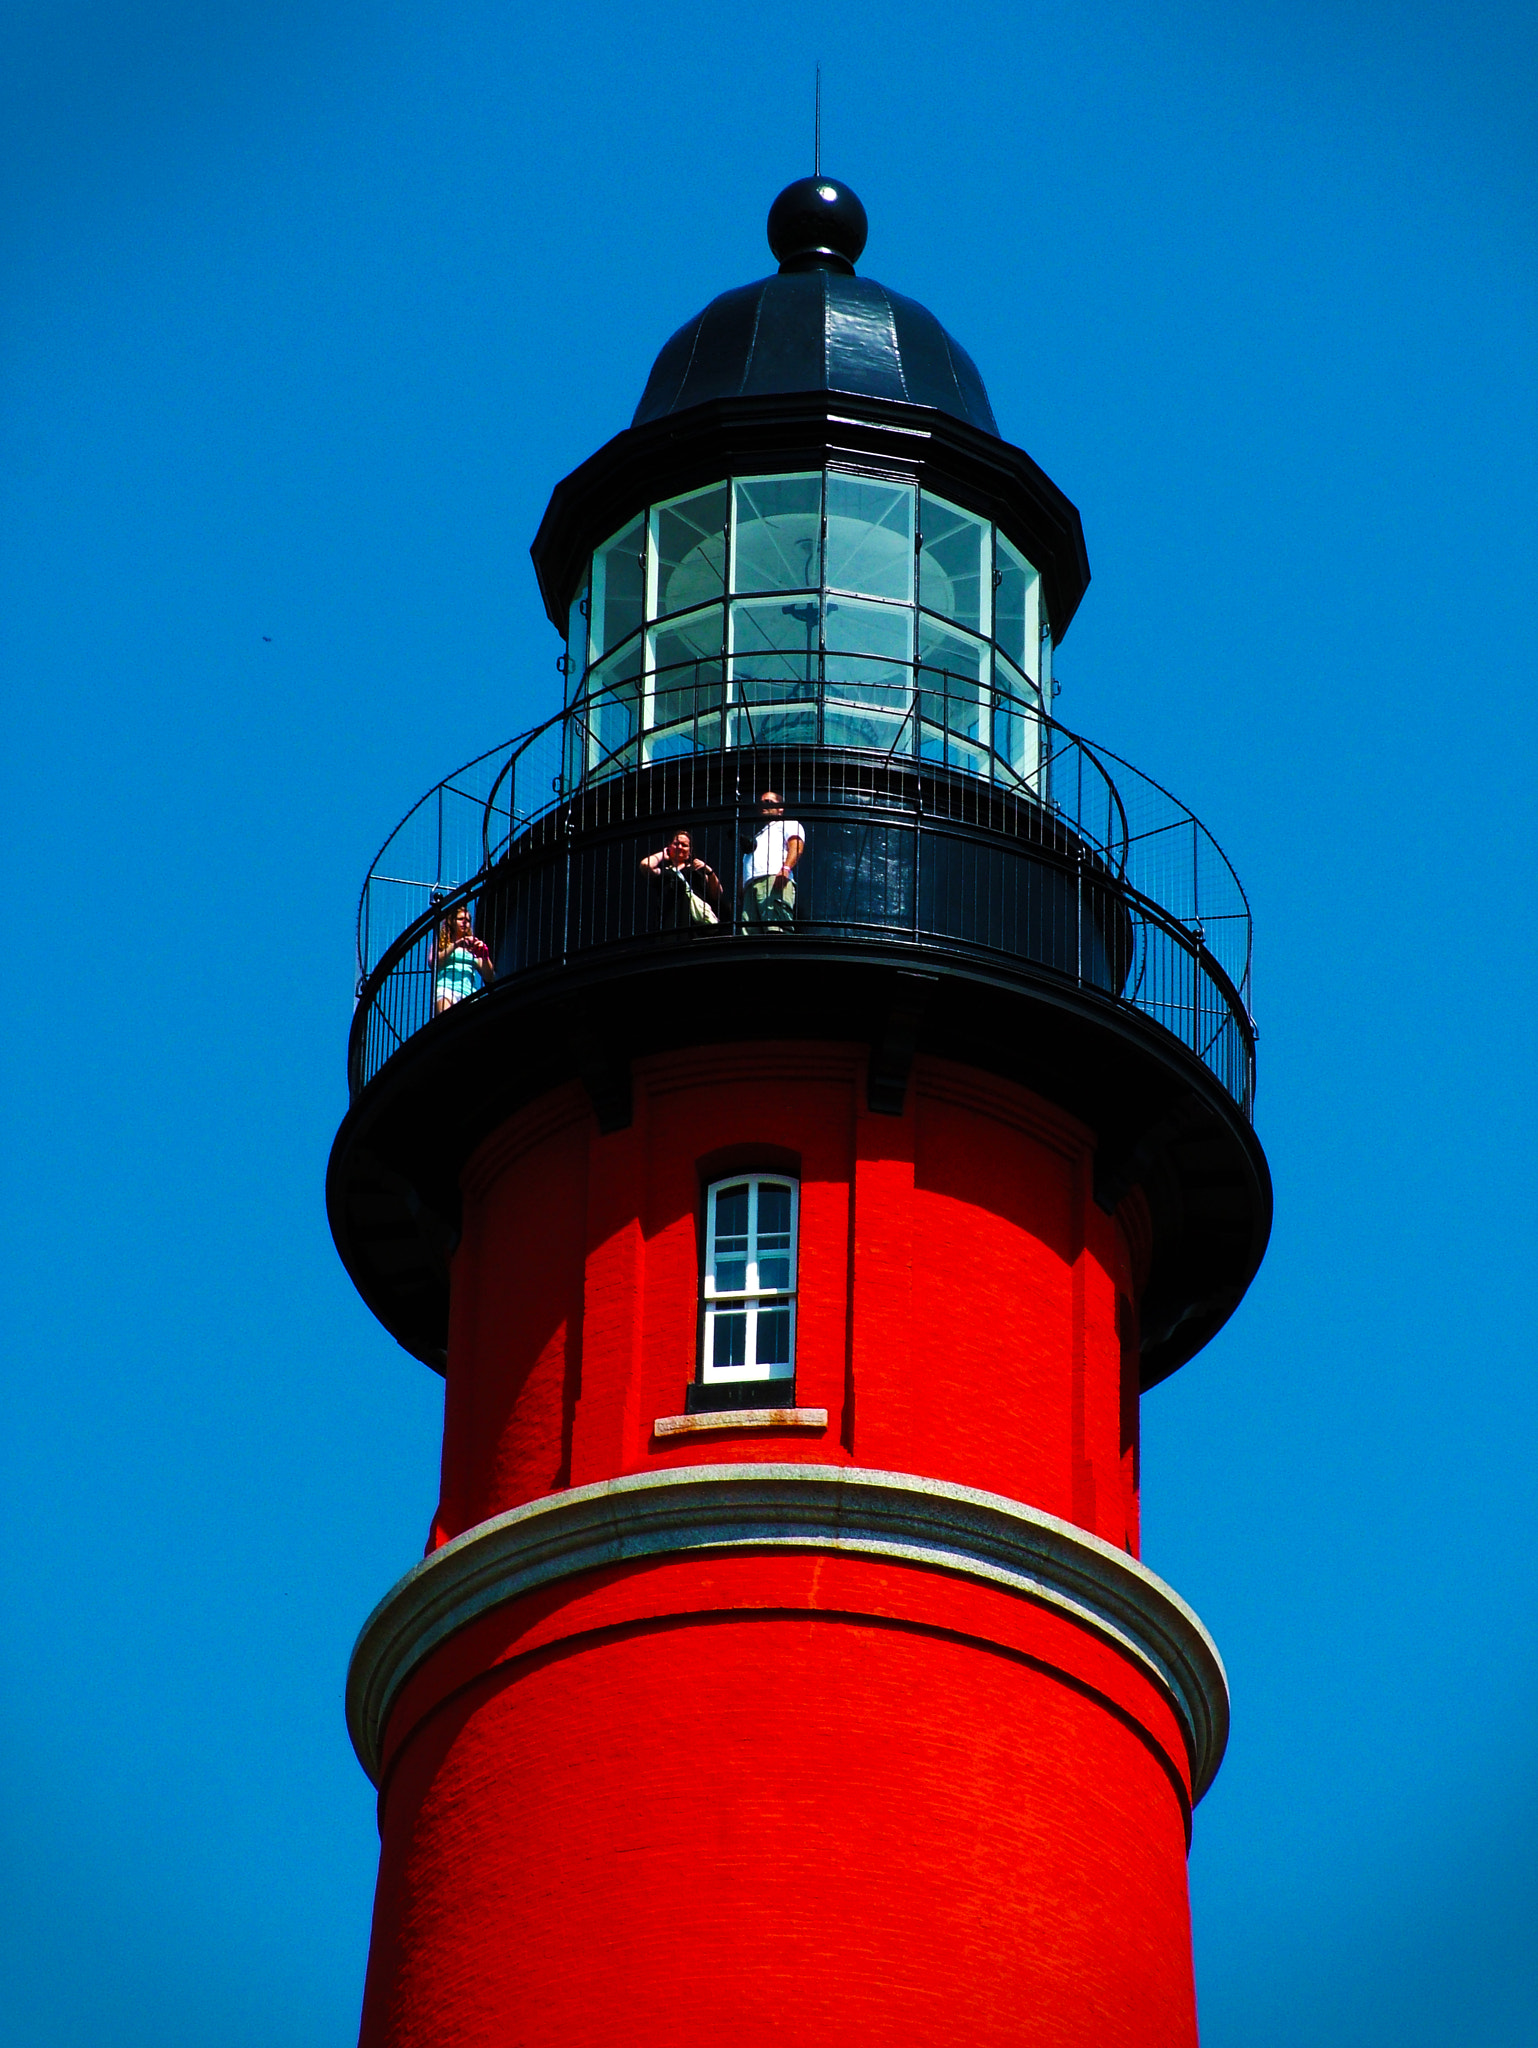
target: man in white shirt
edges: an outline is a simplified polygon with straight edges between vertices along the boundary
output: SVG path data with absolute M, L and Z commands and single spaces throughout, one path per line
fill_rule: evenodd
M 744 835 L 743 846 L 741 923 L 744 931 L 783 932 L 793 926 L 796 888 L 792 874 L 805 848 L 805 834 L 799 822 L 785 817 L 778 793 L 766 789 L 759 799 L 757 831 L 753 836 Z

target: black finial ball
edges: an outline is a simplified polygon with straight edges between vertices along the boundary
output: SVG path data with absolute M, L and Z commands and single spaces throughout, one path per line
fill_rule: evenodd
M 849 187 L 819 175 L 796 179 L 779 194 L 770 209 L 767 226 L 768 241 L 782 271 L 825 269 L 852 273 L 867 240 L 868 224 L 864 206 Z

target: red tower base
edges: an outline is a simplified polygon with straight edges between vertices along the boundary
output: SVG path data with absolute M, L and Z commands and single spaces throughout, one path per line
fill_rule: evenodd
M 573 2048 L 573 2044 L 930 2043 L 1189 2048 L 1197 2034 L 1184 1868 L 1192 1801 L 1215 1769 L 1227 1721 L 1221 1667 L 1195 1617 L 1144 1568 L 1087 1532 L 1002 1498 L 898 1475 L 757 1464 L 690 1468 L 577 1489 L 483 1523 L 429 1558 L 375 1611 L 356 1652 L 348 1697 L 355 1741 L 381 1787 L 382 1859 L 362 2030 L 363 2048 Z

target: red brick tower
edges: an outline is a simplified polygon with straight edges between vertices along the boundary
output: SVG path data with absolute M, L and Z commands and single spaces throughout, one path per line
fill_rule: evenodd
M 365 2047 L 960 2043 L 1153 2048 L 1196 2040 L 1185 1862 L 1192 1808 L 1220 1763 L 1228 1718 L 1222 1663 L 1195 1615 L 1138 1560 L 1138 1395 L 1202 1346 L 1255 1274 L 1270 1225 L 1270 1180 L 1253 1131 L 1248 906 L 1217 846 L 1166 792 L 1051 720 L 1051 660 L 1089 580 L 1075 508 L 997 428 L 973 363 L 925 309 L 855 273 L 865 216 L 848 188 L 817 178 L 788 188 L 769 217 L 778 273 L 717 299 L 662 349 L 632 424 L 557 487 L 532 551 L 549 614 L 566 636 L 564 705 L 546 724 L 440 784 L 388 842 L 365 887 L 350 1107 L 331 1158 L 327 1201 L 341 1257 L 379 1320 L 446 1379 L 442 1488 L 426 1555 L 366 1622 L 348 1676 L 349 1727 L 379 1794 L 382 1853 L 362 2028 Z

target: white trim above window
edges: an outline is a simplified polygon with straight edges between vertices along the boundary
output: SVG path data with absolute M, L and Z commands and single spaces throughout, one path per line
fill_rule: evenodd
M 703 1261 L 701 1379 L 704 1385 L 794 1379 L 799 1190 L 797 1181 L 781 1174 L 735 1174 L 712 1184 L 707 1191 L 705 1256 Z

